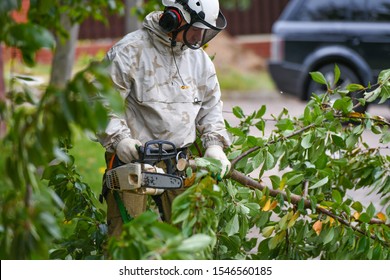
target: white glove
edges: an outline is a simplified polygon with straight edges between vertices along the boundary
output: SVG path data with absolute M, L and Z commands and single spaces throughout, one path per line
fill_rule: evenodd
M 165 190 L 165 189 L 143 187 L 136 189 L 136 192 L 139 194 L 155 195 L 159 195 L 162 194 Z M 163 169 L 149 164 L 143 164 L 142 166 L 142 170 L 148 172 L 161 173 L 165 173 Z
M 147 172 L 161 173 L 165 173 L 163 169 L 156 166 L 153 166 L 149 164 L 144 164 L 142 170 L 143 170 Z
M 207 157 L 219 160 L 221 163 L 221 170 L 222 168 L 221 176 L 222 178 L 227 174 L 229 173 L 231 167 L 231 163 L 230 162 L 227 158 L 221 146 L 217 145 L 211 145 L 206 149 L 204 157 Z
M 143 144 L 138 140 L 129 138 L 123 138 L 118 144 L 116 148 L 116 153 L 120 160 L 125 163 L 129 163 L 135 160 L 139 159 L 138 149 L 137 148 Z

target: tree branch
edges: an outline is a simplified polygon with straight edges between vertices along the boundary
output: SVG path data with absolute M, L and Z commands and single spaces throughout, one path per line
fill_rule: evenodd
M 288 200 L 288 197 L 286 193 L 279 190 L 270 189 L 264 184 L 253 179 L 241 173 L 236 170 L 232 170 L 228 176 L 233 180 L 238 182 L 247 187 L 255 189 L 262 191 L 266 188 L 268 188 L 269 194 L 273 197 L 277 197 L 275 196 L 280 195 L 286 200 Z M 347 226 L 351 228 L 355 231 L 367 236 L 375 240 L 379 239 L 374 235 L 368 234 L 359 228 L 353 225 L 348 221 L 340 217 L 328 210 L 319 205 L 316 205 L 315 209 L 320 213 L 324 214 L 338 221 L 342 224 Z M 299 195 L 292 194 L 289 196 L 290 202 L 296 205 L 303 200 L 304 208 L 311 208 L 311 202 Z M 383 224 L 390 227 L 390 224 L 387 224 L 381 220 L 377 219 L 371 219 L 369 224 Z M 390 246 L 387 242 L 386 245 Z

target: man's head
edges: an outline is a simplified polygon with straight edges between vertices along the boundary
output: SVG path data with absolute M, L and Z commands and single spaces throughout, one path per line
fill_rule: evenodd
M 172 33 L 172 43 L 174 44 L 176 40 L 183 41 L 190 49 L 198 49 L 215 37 L 218 33 L 226 27 L 226 20 L 223 14 L 221 13 L 218 0 L 162 0 L 163 5 L 166 7 L 159 23 L 163 30 L 168 33 Z M 180 36 L 177 35 L 181 32 Z

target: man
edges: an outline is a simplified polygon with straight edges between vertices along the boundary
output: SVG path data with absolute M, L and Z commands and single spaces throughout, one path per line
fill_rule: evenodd
M 109 158 L 115 154 L 125 164 L 139 159 L 138 148 L 150 140 L 167 140 L 179 148 L 189 147 L 196 139 L 196 130 L 200 134 L 203 146 L 206 150 L 204 156 L 220 160 L 222 167 L 222 176 L 230 170 L 230 164 L 223 150 L 230 145 L 230 140 L 225 128 L 222 113 L 221 93 L 213 64 L 209 56 L 200 48 L 226 27 L 226 21 L 219 8 L 219 0 L 163 0 L 164 12 L 151 12 L 144 20 L 142 28 L 127 35 L 110 49 L 106 57 L 111 62 L 110 73 L 114 84 L 125 101 L 125 115 L 121 117 L 113 115 L 104 133 L 99 135 L 99 140 L 106 149 Z M 123 223 L 118 206 L 111 191 L 106 194 L 109 234 L 116 236 L 120 234 Z M 146 195 L 120 192 L 120 197 L 130 216 L 135 217 L 146 210 Z M 181 191 L 170 190 L 163 193 L 160 197 L 164 219 L 169 222 L 172 201 Z

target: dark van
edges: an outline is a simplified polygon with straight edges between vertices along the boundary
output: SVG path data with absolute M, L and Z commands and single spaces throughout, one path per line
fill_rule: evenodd
M 309 72 L 318 71 L 322 72 L 328 80 L 332 81 L 334 65 L 338 65 L 341 71 L 339 86 L 355 83 L 364 85 L 375 84 L 380 71 L 390 68 L 390 0 L 291 0 L 275 23 L 272 30 L 273 36 L 271 55 L 268 65 L 270 74 L 279 90 L 299 97 L 303 100 L 307 100 L 313 92 L 319 93 L 322 89 L 320 85 L 311 80 Z

